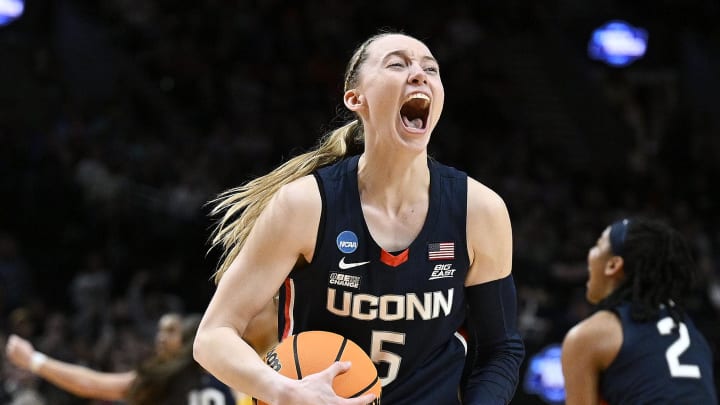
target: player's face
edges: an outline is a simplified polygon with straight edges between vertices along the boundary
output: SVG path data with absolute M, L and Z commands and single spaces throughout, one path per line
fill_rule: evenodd
M 423 150 L 427 145 L 431 133 L 439 120 L 444 103 L 444 89 L 440 78 L 439 65 L 426 45 L 410 36 L 392 34 L 380 38 L 368 45 L 367 58 L 360 68 L 357 94 L 363 102 L 357 112 L 362 117 L 367 133 L 378 133 L 377 139 L 366 139 L 366 147 L 368 142 L 376 142 L 384 144 L 390 140 Z
M 607 227 L 598 239 L 595 245 L 590 248 L 587 258 L 589 274 L 588 280 L 586 284 L 587 288 L 586 297 L 590 303 L 596 304 L 612 292 L 613 285 L 610 278 L 606 276 L 605 271 L 608 265 L 609 260 L 613 255 L 611 250 L 609 237 L 610 227 Z
M 156 349 L 157 354 L 162 357 L 167 358 L 174 356 L 179 351 L 182 346 L 182 321 L 180 317 L 176 315 L 165 315 L 159 320 L 158 330 L 155 341 Z

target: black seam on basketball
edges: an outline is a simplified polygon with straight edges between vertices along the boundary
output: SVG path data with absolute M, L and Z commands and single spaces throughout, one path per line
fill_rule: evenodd
M 294 359 L 296 370 L 297 375 L 299 380 L 303 378 L 298 354 L 298 335 L 293 336 L 293 349 Z
M 371 383 L 364 388 L 359 391 L 348 398 L 354 398 L 359 396 L 365 393 L 366 392 L 377 383 L 378 379 L 378 378 L 377 374 L 376 376 L 372 383 Z
M 348 338 L 343 338 L 343 341 L 336 356 L 335 361 L 340 361 L 340 357 L 341 358 L 347 343 Z

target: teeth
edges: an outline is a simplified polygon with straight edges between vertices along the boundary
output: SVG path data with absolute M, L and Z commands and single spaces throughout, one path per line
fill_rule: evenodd
M 426 94 L 420 93 L 414 93 L 410 95 L 407 100 L 416 99 L 421 99 L 429 102 L 430 100 L 430 99 Z

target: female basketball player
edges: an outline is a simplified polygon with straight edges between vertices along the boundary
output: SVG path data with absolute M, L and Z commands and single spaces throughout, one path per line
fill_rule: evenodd
M 713 383 L 712 354 L 706 341 L 683 310 L 683 298 L 689 294 L 698 272 L 692 261 L 690 249 L 679 233 L 661 222 L 642 219 L 626 219 L 614 223 L 606 228 L 588 254 L 589 279 L 587 283 L 587 300 L 598 306 L 598 311 L 571 329 L 565 337 L 562 348 L 562 363 L 567 405 L 608 403 L 613 404 L 717 404 L 717 398 Z
M 208 403 L 219 405 L 234 405 L 235 401 L 230 390 L 199 367 L 192 357 L 192 339 L 195 335 L 200 318 L 199 316 L 189 316 L 185 318 L 173 313 L 165 315 L 160 319 L 156 336 L 156 354 L 135 370 L 115 373 L 96 371 L 85 367 L 56 360 L 36 351 L 30 342 L 15 335 L 9 338 L 6 347 L 6 353 L 11 362 L 17 366 L 31 371 L 55 385 L 77 396 L 88 398 L 106 400 L 126 400 L 128 404 L 183 404 L 192 405 Z M 207 402 L 206 399 L 211 399 L 216 402 Z
M 229 386 L 275 405 L 331 404 L 364 405 L 373 401 L 372 394 L 350 399 L 338 398 L 330 386 L 334 377 L 352 365 L 338 362 L 324 371 L 297 381 L 283 378 L 260 360 L 253 349 L 241 338 L 250 320 L 279 292 L 279 337 L 307 330 L 328 330 L 356 341 L 376 362 L 383 385 L 382 402 L 389 404 L 460 404 L 495 404 L 508 404 L 515 390 L 525 349 L 516 329 L 516 294 L 511 272 L 512 245 L 511 226 L 505 203 L 496 193 L 464 173 L 430 159 L 426 148 L 443 109 L 444 93 L 438 62 L 424 43 L 404 34 L 382 33 L 367 40 L 355 52 L 346 69 L 343 103 L 356 118 L 326 136 L 315 150 L 292 159 L 270 173 L 222 195 L 214 212 L 222 215 L 213 241 L 226 252 L 217 274 L 218 288 L 203 318 L 193 347 L 196 360 Z M 466 323 L 471 343 L 468 350 L 460 329 Z M 473 359 L 463 380 L 466 355 Z

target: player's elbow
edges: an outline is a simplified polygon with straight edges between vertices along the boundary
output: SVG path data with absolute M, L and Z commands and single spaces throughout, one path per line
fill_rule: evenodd
M 196 334 L 193 343 L 192 351 L 194 360 L 199 364 L 204 367 L 206 367 L 208 356 L 208 348 L 210 347 L 209 338 L 206 333 L 200 330 Z

